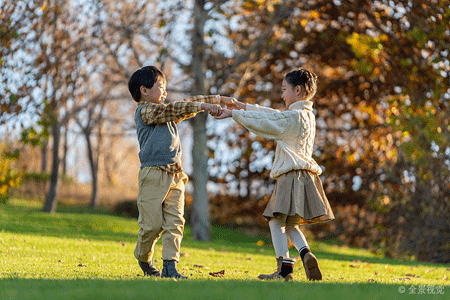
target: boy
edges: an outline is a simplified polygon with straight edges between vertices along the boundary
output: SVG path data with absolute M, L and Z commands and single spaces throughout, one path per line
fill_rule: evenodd
M 146 66 L 133 73 L 129 81 L 128 86 L 132 97 L 138 104 L 135 113 L 135 118 L 137 133 L 140 149 L 139 156 L 141 167 L 139 174 L 139 191 L 137 202 L 139 213 L 138 225 L 140 226 L 137 243 L 134 254 L 145 276 L 187 278 L 179 273 L 176 268 L 180 255 L 180 246 L 183 234 L 185 220 L 183 216 L 184 212 L 184 192 L 188 177 L 183 171 L 181 165 L 181 145 L 176 124 L 185 119 L 193 117 L 202 110 L 206 110 L 212 115 L 218 115 L 220 109 L 220 96 L 197 96 L 191 97 L 186 101 L 164 104 L 167 95 L 166 90 L 166 79 L 161 70 L 153 66 Z M 152 260 L 154 252 L 154 245 L 162 235 L 162 249 L 163 266 L 162 273 L 157 269 Z

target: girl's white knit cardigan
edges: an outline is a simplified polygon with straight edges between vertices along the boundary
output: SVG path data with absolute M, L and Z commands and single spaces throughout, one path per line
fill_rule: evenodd
M 322 171 L 320 167 L 312 157 L 313 147 L 315 135 L 315 117 L 312 109 L 313 103 L 310 101 L 297 101 L 289 106 L 288 111 L 281 111 L 270 108 L 247 104 L 246 111 L 242 110 L 232 110 L 232 116 L 235 121 L 257 135 L 267 138 L 274 139 L 277 141 L 274 160 L 270 177 L 276 178 L 283 174 L 295 169 L 304 169 L 320 175 Z

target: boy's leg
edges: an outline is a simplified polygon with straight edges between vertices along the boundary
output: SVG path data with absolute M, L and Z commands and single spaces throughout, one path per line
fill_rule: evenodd
M 176 267 L 180 257 L 180 246 L 183 235 L 185 219 L 184 218 L 184 205 L 185 203 L 184 198 L 185 186 L 188 180 L 187 175 L 182 172 L 172 176 L 173 180 L 168 194 L 163 204 L 163 225 L 162 223 L 163 230 L 162 234 L 163 252 L 163 259 L 164 261 L 161 276 L 182 279 L 188 278 L 179 273 Z
M 163 204 L 163 219 L 162 228 L 163 260 L 168 262 L 172 260 L 178 262 L 180 257 L 180 247 L 183 235 L 185 221 L 184 217 L 185 195 L 185 188 L 188 178 L 184 172 L 173 175 L 173 178 L 170 190 Z
M 162 203 L 168 192 L 171 182 L 171 177 L 164 171 L 156 167 L 148 167 L 140 170 L 139 175 L 139 192 L 137 202 L 139 213 L 138 224 L 140 228 L 138 235 L 138 239 L 134 254 L 137 259 L 142 262 L 147 262 L 152 259 L 155 245 L 160 236 L 162 229 L 163 220 Z

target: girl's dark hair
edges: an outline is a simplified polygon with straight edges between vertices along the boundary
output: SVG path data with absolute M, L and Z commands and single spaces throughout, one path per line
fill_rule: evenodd
M 140 88 L 142 86 L 151 89 L 155 83 L 159 78 L 163 79 L 164 83 L 166 82 L 165 76 L 161 70 L 157 67 L 153 66 L 146 66 L 140 69 L 139 69 L 132 74 L 128 83 L 128 87 L 132 97 L 136 102 L 139 102 L 141 97 Z
M 300 69 L 292 71 L 286 74 L 284 78 L 290 84 L 294 87 L 298 85 L 302 86 L 305 91 L 308 100 L 312 98 L 315 94 L 317 90 L 317 75 L 310 71 L 301 67 Z

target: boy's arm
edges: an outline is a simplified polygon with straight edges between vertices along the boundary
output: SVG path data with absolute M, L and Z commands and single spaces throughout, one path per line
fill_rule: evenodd
M 183 100 L 185 102 L 200 102 L 214 104 L 220 104 L 220 95 L 198 95 L 196 96 L 190 96 L 190 97 Z
M 220 107 L 218 104 L 184 101 L 182 102 L 175 102 L 167 104 L 162 104 L 146 103 L 144 108 L 141 111 L 141 117 L 144 122 L 149 125 L 156 124 L 163 124 L 171 121 L 178 123 L 184 120 L 195 116 L 198 112 L 206 110 L 213 115 L 217 115 L 220 111 Z M 214 96 L 195 96 L 194 99 L 198 100 L 202 100 L 216 102 L 221 98 Z
M 160 104 L 148 103 L 144 104 L 145 106 L 141 111 L 141 117 L 144 122 L 149 125 L 156 124 L 163 124 L 172 121 L 178 123 L 185 119 L 195 116 L 199 112 L 201 111 L 201 107 L 199 103 L 191 102 L 175 102 L 167 104 Z

